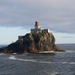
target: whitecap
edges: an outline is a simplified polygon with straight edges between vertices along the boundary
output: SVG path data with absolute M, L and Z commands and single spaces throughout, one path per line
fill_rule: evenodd
M 66 52 L 71 53 L 75 52 L 75 51 L 71 50 L 66 50 Z
M 9 58 L 9 59 L 16 60 L 18 59 L 14 56 L 12 54 Z
M 64 61 L 62 62 L 55 62 L 45 61 L 41 61 L 34 59 L 25 59 L 17 58 L 13 55 L 12 54 L 9 58 L 9 59 L 22 61 L 28 62 L 32 62 L 45 64 L 75 64 L 75 62 L 68 62 Z
M 0 53 L 0 55 L 3 55 L 5 53 Z
M 18 53 L 13 53 L 14 55 Z
M 54 72 L 50 75 L 58 75 L 58 72 Z
M 16 58 L 15 56 L 11 55 L 9 58 L 9 59 L 22 61 L 26 61 L 33 62 L 38 62 L 36 60 L 32 59 L 24 59 Z
M 38 62 L 36 60 L 30 59 L 18 59 L 16 60 L 25 61 L 34 62 Z
M 72 62 L 68 63 L 73 65 L 74 64 L 75 66 L 75 62 Z

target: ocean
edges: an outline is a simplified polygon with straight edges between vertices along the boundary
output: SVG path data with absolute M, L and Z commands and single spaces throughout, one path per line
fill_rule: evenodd
M 58 44 L 56 45 L 62 49 L 64 49 L 67 51 L 65 52 L 58 52 L 50 54 L 49 53 L 47 54 L 26 54 L 28 53 L 24 54 L 15 54 L 17 53 L 11 54 L 0 54 L 0 75 L 75 75 L 75 44 Z

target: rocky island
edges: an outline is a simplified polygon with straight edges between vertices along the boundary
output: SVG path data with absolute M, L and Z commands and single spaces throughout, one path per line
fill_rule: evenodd
M 55 44 L 55 38 L 51 32 L 50 33 L 48 29 L 41 29 L 37 21 L 35 23 L 35 28 L 30 30 L 32 31 L 31 32 L 26 34 L 27 35 L 22 36 L 18 36 L 18 40 L 15 42 L 10 44 L 6 47 L 0 48 L 0 52 L 7 53 L 27 53 L 25 52 L 32 53 L 36 53 L 48 51 L 56 51 L 54 52 L 58 51 L 59 52 L 60 51 L 61 52 L 65 50 L 60 50 Z

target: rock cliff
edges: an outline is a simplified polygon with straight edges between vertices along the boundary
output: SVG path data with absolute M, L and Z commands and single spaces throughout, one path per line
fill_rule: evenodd
M 15 42 L 10 44 L 6 47 L 0 49 L 1 52 L 8 53 L 23 53 L 27 52 L 32 53 L 30 52 L 34 53 L 37 52 L 50 51 L 62 51 L 64 50 L 60 50 L 55 44 L 55 39 L 52 33 L 36 33 L 34 34 L 31 33 L 27 34 L 19 39 Z

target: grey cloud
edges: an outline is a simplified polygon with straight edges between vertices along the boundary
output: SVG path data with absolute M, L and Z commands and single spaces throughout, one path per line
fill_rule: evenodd
M 75 5 L 75 0 L 50 0 L 51 1 L 47 0 L 37 0 L 39 1 L 33 0 L 29 0 L 31 1 L 25 0 L 0 0 L 0 26 L 6 26 L 10 27 L 13 26 L 13 27 L 17 26 L 15 27 L 20 26 L 28 26 L 32 27 L 34 25 L 34 21 L 38 20 L 40 23 L 41 27 L 48 28 L 54 31 L 68 33 L 75 33 L 75 8 L 74 9 Z

